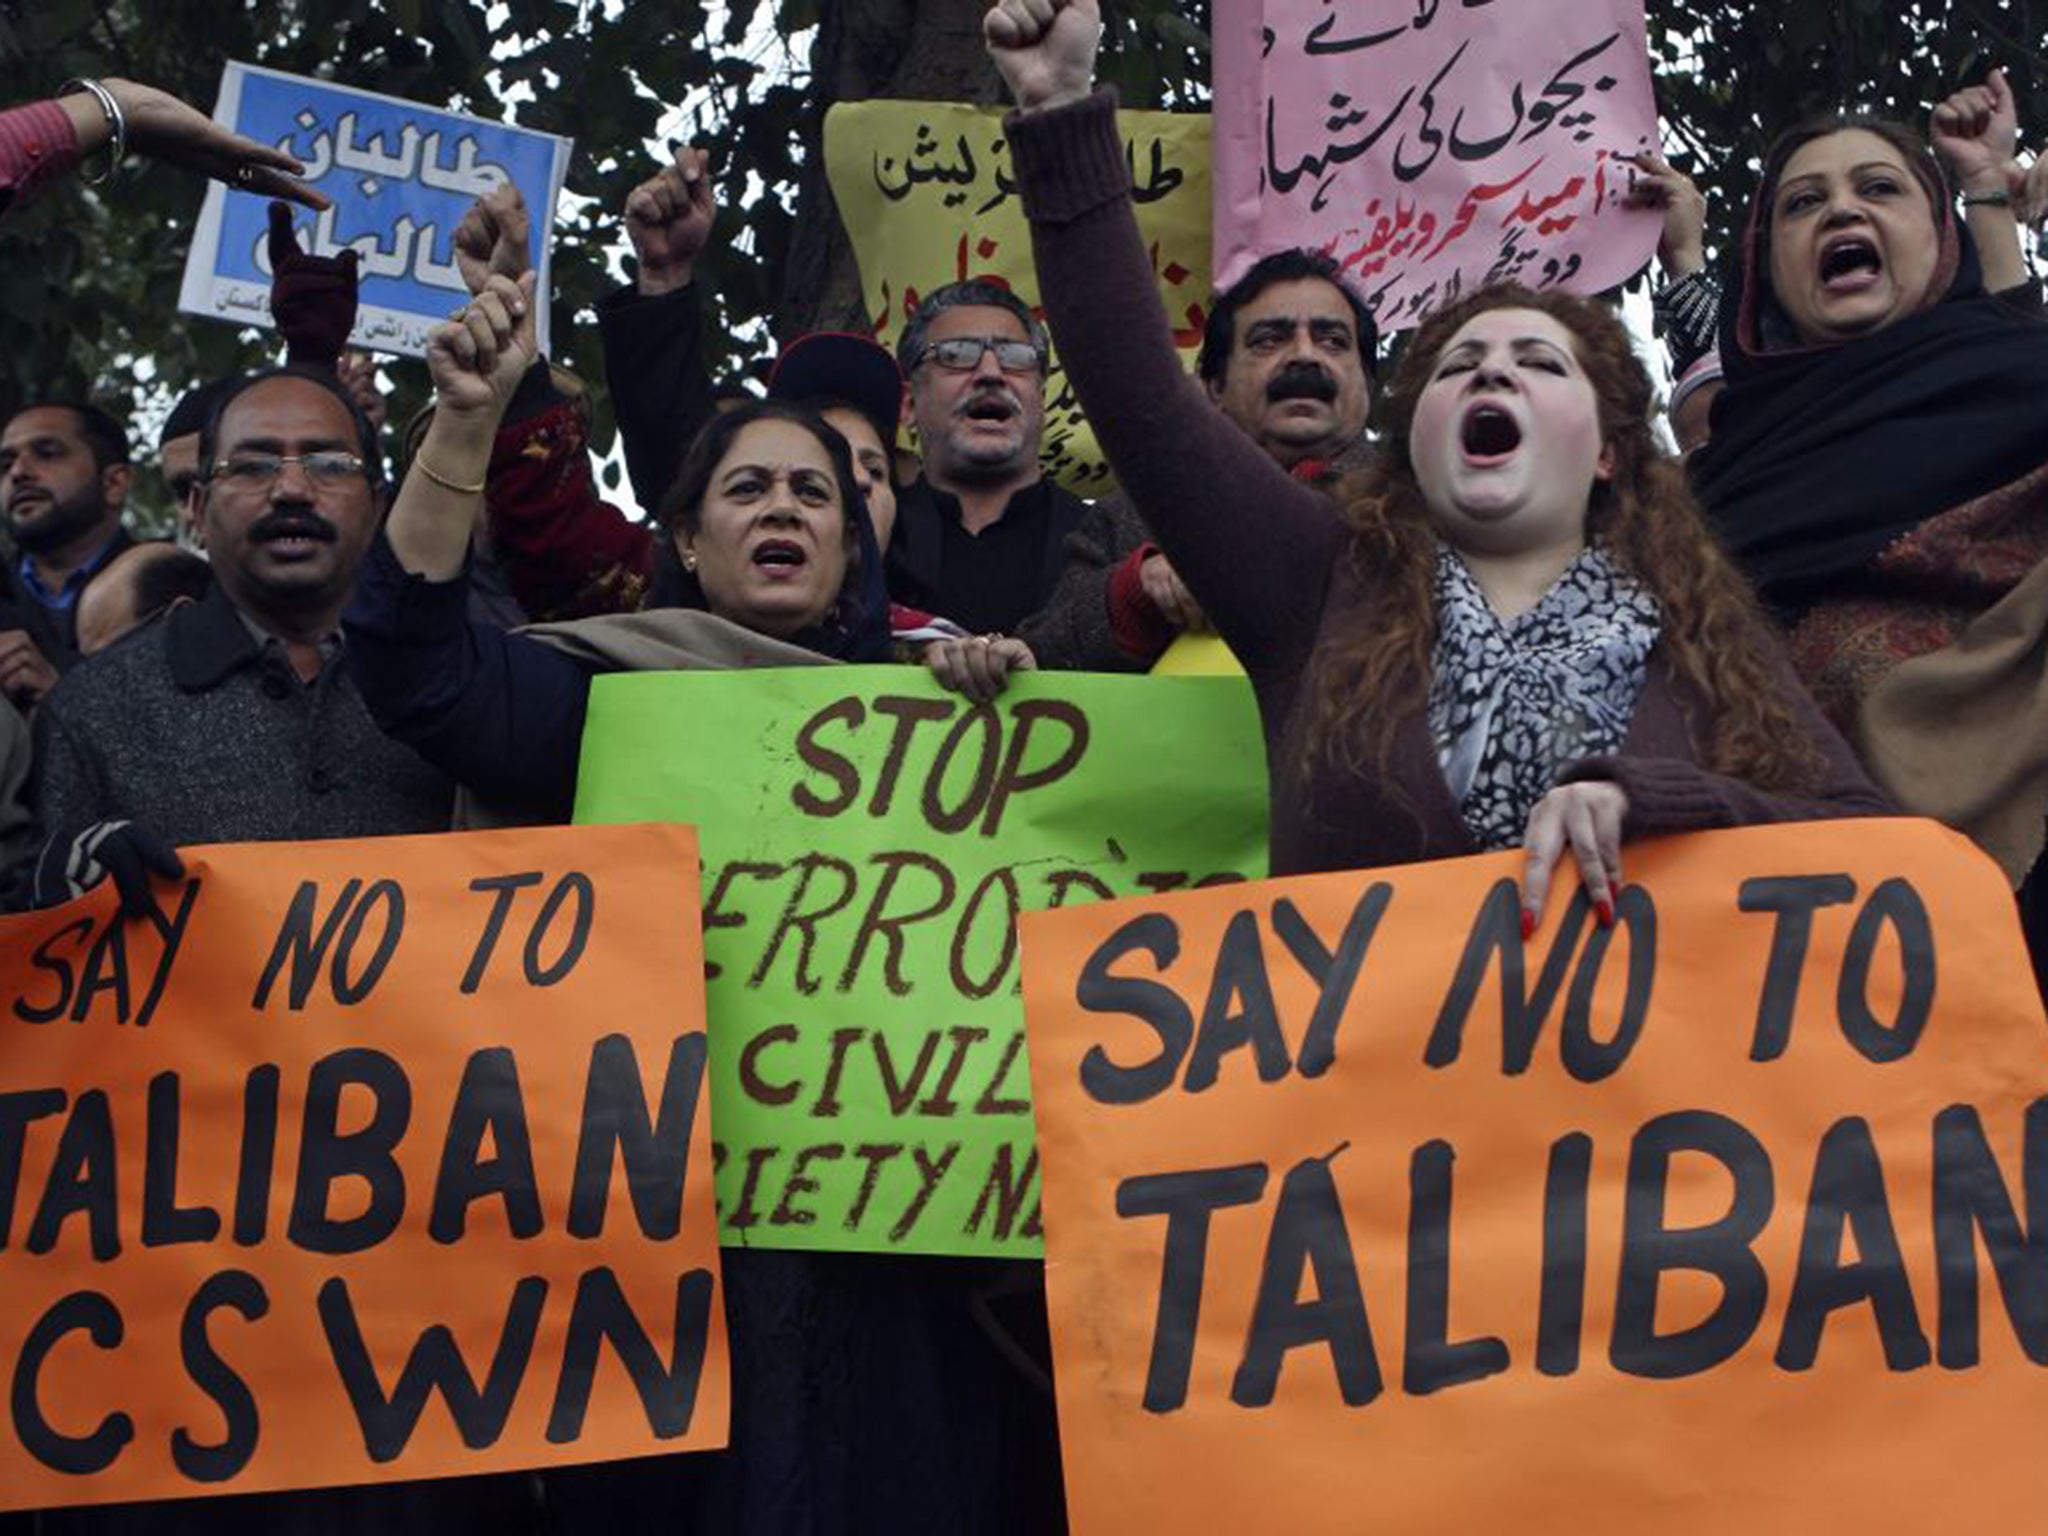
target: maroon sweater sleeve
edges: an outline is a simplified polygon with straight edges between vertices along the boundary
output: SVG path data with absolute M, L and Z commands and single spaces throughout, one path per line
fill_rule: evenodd
M 1040 292 L 1064 367 L 1121 487 L 1140 511 L 1176 570 L 1231 648 L 1254 674 L 1298 668 L 1306 661 L 1320 617 L 1321 599 L 1344 542 L 1341 515 L 1328 498 L 1294 480 L 1216 409 L 1180 364 L 1132 208 L 1128 165 L 1116 128 L 1114 95 L 1100 90 L 1085 102 L 1006 118 L 1009 152 L 1031 226 Z
M 1824 761 L 1820 782 L 1810 794 L 1777 793 L 1707 769 L 1689 756 L 1620 755 L 1583 760 L 1559 776 L 1559 783 L 1602 779 L 1616 783 L 1628 797 L 1623 830 L 1625 839 L 1783 822 L 1894 815 L 1899 813 L 1868 777 L 1849 746 L 1815 706 L 1788 666 L 1780 665 L 1780 683 Z
M 0 216 L 77 162 L 77 140 L 68 113 L 54 101 L 40 101 L 0 112 Z
M 654 570 L 656 547 L 654 530 L 602 499 L 591 473 L 582 422 L 572 402 L 556 399 L 533 415 L 505 424 L 498 432 L 487 475 L 486 507 L 493 550 L 518 601 L 535 620 L 551 621 L 635 610 L 643 600 Z

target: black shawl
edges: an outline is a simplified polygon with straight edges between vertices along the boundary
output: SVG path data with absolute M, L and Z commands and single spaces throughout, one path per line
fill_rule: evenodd
M 1771 605 L 1795 612 L 1871 562 L 1891 542 L 1925 520 L 2015 480 L 2048 461 L 2048 326 L 1985 293 L 1974 245 L 1947 205 L 1937 211 L 1944 251 L 1934 280 L 1941 299 L 1873 334 L 1829 346 L 1803 346 L 1794 341 L 1770 291 L 1763 240 L 1764 192 L 1759 192 L 1721 308 L 1720 345 L 1728 386 L 1713 408 L 1713 440 L 1691 459 L 1694 488 L 1723 542 Z

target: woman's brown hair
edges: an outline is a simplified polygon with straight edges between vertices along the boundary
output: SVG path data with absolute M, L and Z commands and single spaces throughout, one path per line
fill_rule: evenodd
M 1594 485 L 1587 513 L 1586 540 L 1602 544 L 1655 597 L 1662 611 L 1661 651 L 1683 683 L 1688 720 L 1707 767 L 1768 789 L 1813 788 L 1824 765 L 1786 694 L 1781 663 L 1750 589 L 1712 539 L 1686 484 L 1680 462 L 1662 451 L 1651 432 L 1653 387 L 1620 322 L 1597 301 L 1501 283 L 1482 288 L 1431 316 L 1406 346 L 1382 406 L 1383 445 L 1376 460 L 1342 487 L 1352 533 L 1347 554 L 1380 594 L 1357 630 L 1321 649 L 1306 752 L 1355 772 L 1386 769 L 1397 725 L 1424 708 L 1436 625 L 1433 595 L 1436 543 L 1410 454 L 1409 435 L 1418 398 L 1450 340 L 1475 315 L 1500 309 L 1527 309 L 1549 316 L 1567 330 L 1597 400 L 1602 438 L 1612 451 L 1612 478 Z

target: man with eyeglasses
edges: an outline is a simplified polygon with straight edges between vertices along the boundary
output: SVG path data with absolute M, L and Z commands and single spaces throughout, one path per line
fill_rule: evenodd
M 142 861 L 173 868 L 166 844 L 363 836 L 445 829 L 452 799 L 447 779 L 374 726 L 342 661 L 339 616 L 382 515 L 386 492 L 370 425 L 330 371 L 287 366 L 232 384 L 200 436 L 198 509 L 215 582 L 207 595 L 75 667 L 46 699 L 36 721 L 35 804 L 45 843 L 34 881 L 38 900 L 59 899 L 91 884 L 105 867 L 123 884 L 124 901 L 146 893 L 147 881 L 110 856 L 143 837 Z M 126 822 L 112 848 L 107 827 Z
M 54 687 L 59 674 L 76 660 L 75 617 L 77 599 L 89 580 L 134 542 L 120 523 L 132 476 L 126 430 L 107 413 L 89 404 L 52 403 L 28 407 L 11 418 L 0 435 L 0 505 L 14 546 L 15 562 L 0 578 L 0 694 L 27 710 Z
M 909 383 L 923 473 L 899 495 L 896 533 L 888 551 L 891 595 L 899 602 L 949 617 L 972 632 L 1011 632 L 1044 603 L 1061 574 L 1063 540 L 1080 524 L 1087 504 L 1041 477 L 1038 458 L 1044 419 L 1048 344 L 1044 327 L 1011 292 L 991 282 L 972 280 L 939 287 L 922 301 L 899 340 L 898 357 Z

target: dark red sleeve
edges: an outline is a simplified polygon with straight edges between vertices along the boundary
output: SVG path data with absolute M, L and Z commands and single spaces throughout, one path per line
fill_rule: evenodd
M 536 620 L 555 620 L 631 611 L 639 608 L 654 570 L 655 530 L 601 499 L 591 472 L 584 426 L 573 401 L 559 400 L 535 414 L 507 424 L 498 432 L 488 472 L 486 506 L 493 551 L 522 607 Z
M 1144 560 L 1161 552 L 1148 541 L 1119 563 L 1110 574 L 1106 590 L 1107 615 L 1112 636 L 1126 654 L 1147 662 L 1156 660 L 1171 643 L 1177 633 L 1173 625 L 1162 615 L 1143 587 L 1141 568 Z
M 79 157 L 76 135 L 66 111 L 54 101 L 40 101 L 0 112 L 0 216 L 75 164 Z

